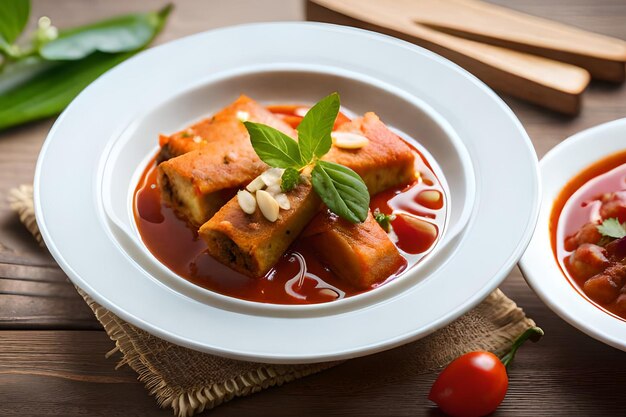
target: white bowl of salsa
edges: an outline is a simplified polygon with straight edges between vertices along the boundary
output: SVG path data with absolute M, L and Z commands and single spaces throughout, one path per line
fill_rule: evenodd
M 620 119 L 581 132 L 569 138 L 547 153 L 540 163 L 543 188 L 543 202 L 537 227 L 528 249 L 520 261 L 520 267 L 528 283 L 545 303 L 566 321 L 591 336 L 618 349 L 626 350 L 626 237 L 626 169 L 626 119 Z

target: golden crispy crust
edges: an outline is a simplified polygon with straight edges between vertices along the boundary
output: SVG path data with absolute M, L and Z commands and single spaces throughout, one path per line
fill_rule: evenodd
M 167 160 L 201 148 L 211 143 L 218 143 L 230 149 L 236 149 L 244 142 L 250 142 L 247 132 L 238 118 L 238 112 L 246 112 L 249 116 L 248 120 L 269 125 L 295 138 L 295 133 L 291 127 L 264 107 L 245 95 L 241 95 L 238 99 L 211 117 L 205 119 L 169 136 L 161 134 L 159 140 L 161 148 L 157 161 L 159 163 Z
M 267 221 L 258 208 L 253 214 L 249 215 L 242 211 L 236 198 L 232 199 L 225 205 L 207 222 L 199 230 L 200 237 L 206 241 L 208 246 L 208 251 L 214 258 L 236 270 L 252 277 L 264 276 L 285 251 L 319 209 L 321 202 L 309 184 L 301 184 L 288 193 L 291 206 L 290 210 L 281 210 L 278 220 L 274 223 Z
M 211 146 L 204 148 L 161 163 L 158 168 L 158 181 L 162 190 L 162 198 L 182 216 L 192 224 L 199 226 L 212 217 L 228 200 L 232 193 L 227 192 L 245 184 L 263 172 L 267 167 L 254 153 L 238 154 L 228 152 L 226 148 Z M 207 166 L 212 167 L 211 175 L 207 175 L 206 171 Z
M 158 181 L 164 191 L 162 195 L 164 200 L 191 223 L 200 226 L 209 219 L 226 201 L 223 191 L 243 186 L 267 169 L 267 165 L 260 160 L 252 148 L 247 130 L 237 117 L 237 113 L 241 111 L 247 112 L 251 121 L 268 124 L 295 136 L 293 129 L 248 97 L 241 96 L 238 100 L 220 112 L 208 123 L 202 122 L 195 126 L 202 126 L 193 132 L 202 135 L 203 139 L 198 148 L 160 163 L 158 167 Z M 190 139 L 178 136 L 166 144 L 168 153 L 174 149 L 168 145 L 176 143 L 183 144 Z
M 368 187 L 370 194 L 374 194 L 397 185 L 412 182 L 415 178 L 414 162 L 415 158 L 413 149 L 404 141 L 388 129 L 375 113 L 369 112 L 362 117 L 341 125 L 337 131 L 353 132 L 363 135 L 369 139 L 369 143 L 362 148 L 353 150 L 340 148 L 333 146 L 324 159 L 344 165 L 351 168 L 361 176 Z
M 406 265 L 406 262 L 388 236 L 375 220 L 370 212 L 365 222 L 353 224 L 325 210 L 317 215 L 301 236 L 311 245 L 321 259 L 337 276 L 356 287 L 362 289 L 370 288 L 375 284 L 383 281 Z
M 301 225 L 299 229 L 290 226 L 290 234 L 286 236 L 280 222 L 272 224 L 266 221 L 258 212 L 251 216 L 246 215 L 239 206 L 236 198 L 233 198 L 212 218 L 200 228 L 200 236 L 207 242 L 209 253 L 222 263 L 250 276 L 262 276 L 276 263 L 301 230 L 314 216 L 317 211 L 312 209 L 313 205 L 292 203 L 288 215 L 294 224 Z M 333 147 L 325 159 L 344 164 L 353 169 L 362 176 L 372 194 L 393 186 L 409 182 L 414 179 L 414 153 L 410 146 L 387 128 L 374 113 L 366 113 L 363 117 L 341 126 L 340 130 L 357 132 L 369 138 L 369 144 L 358 150 L 346 150 Z M 319 201 L 311 187 L 299 188 L 300 199 L 304 201 Z M 380 271 L 371 269 L 363 279 L 373 281 L 382 275 Z M 389 262 L 379 262 L 383 272 L 398 258 L 392 257 Z M 384 237 L 371 235 L 378 238 L 378 244 L 387 242 L 395 249 L 383 231 Z M 354 262 L 355 267 L 347 264 L 347 268 L 364 270 L 365 266 Z M 356 229 L 363 233 L 359 236 L 365 239 L 364 233 L 369 230 L 371 224 L 365 229 Z M 357 252 L 365 257 L 368 252 Z M 383 249 L 390 251 L 389 247 L 385 244 Z M 379 228 L 378 224 L 374 221 L 375 226 Z

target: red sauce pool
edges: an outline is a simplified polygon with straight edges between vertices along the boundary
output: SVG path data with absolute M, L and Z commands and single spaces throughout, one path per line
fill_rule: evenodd
M 554 203 L 550 219 L 550 228 L 551 242 L 553 253 L 562 271 L 576 290 L 587 299 L 600 308 L 605 310 L 622 319 L 626 319 L 615 314 L 612 304 L 602 305 L 588 298 L 583 291 L 584 279 L 577 279 L 569 272 L 568 259 L 572 252 L 565 249 L 565 241 L 568 237 L 573 235 L 585 224 L 599 219 L 599 212 L 600 202 L 598 198 L 603 194 L 617 191 L 626 190 L 626 151 L 617 153 L 595 163 L 584 170 L 566 184 Z
M 297 239 L 276 265 L 263 277 L 251 278 L 234 271 L 218 262 L 206 253 L 206 244 L 198 237 L 197 232 L 161 201 L 161 192 L 158 186 L 154 159 L 144 170 L 134 195 L 134 205 L 135 219 L 142 239 L 152 254 L 175 273 L 204 288 L 229 296 L 252 301 L 279 304 L 311 304 L 331 301 L 337 298 L 322 289 L 331 288 L 343 298 L 367 291 L 355 288 L 335 276 L 332 271 L 322 264 L 308 246 Z M 392 223 L 395 233 L 390 236 L 407 261 L 407 265 L 388 278 L 385 283 L 395 278 L 404 270 L 413 266 L 430 251 L 438 239 L 445 222 L 446 209 L 443 189 L 430 164 L 416 148 L 416 170 L 421 176 L 412 184 L 391 189 L 372 197 L 370 206 L 373 212 L 376 208 L 387 214 L 396 213 L 397 217 Z M 272 112 L 286 116 L 298 106 L 270 106 Z M 300 270 L 300 258 L 306 262 L 307 275 L 301 282 L 296 279 Z M 425 222 L 427 227 L 413 228 L 404 216 L 411 216 L 408 220 Z M 291 121 L 295 127 L 299 121 L 294 113 Z M 423 191 L 431 191 L 429 198 L 424 200 Z M 343 113 L 337 120 L 350 121 Z M 440 199 L 435 199 L 435 193 L 439 193 Z

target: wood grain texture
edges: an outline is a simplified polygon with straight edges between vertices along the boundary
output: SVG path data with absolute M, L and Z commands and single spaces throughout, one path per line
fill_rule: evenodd
M 415 18 L 420 23 L 452 34 L 479 41 L 570 63 L 586 69 L 597 79 L 618 82 L 625 81 L 626 42 L 620 39 L 610 38 L 545 19 L 520 13 L 507 8 L 502 8 L 482 1 L 472 0 L 450 0 L 446 1 L 428 0 L 413 2 L 416 8 L 423 12 Z M 427 3 L 426 11 L 421 7 L 422 3 Z
M 81 298 L 67 298 L 74 290 L 53 266 L 55 261 L 37 246 L 12 213 L 3 197 L 9 188 L 32 180 L 37 154 L 52 120 L 0 133 L 0 286 L 7 291 L 31 291 L 31 295 L 0 295 L 0 330 L 0 360 L 0 416 L 166 416 L 172 413 L 158 408 L 129 369 L 114 370 L 115 358 L 105 359 L 104 354 L 113 346 L 103 331 L 11 330 L 16 328 L 83 329 L 90 327 L 88 311 L 80 313 Z M 562 321 L 535 296 L 515 268 L 501 288 L 546 330 L 546 337 L 538 344 L 525 346 L 517 357 L 510 374 L 510 391 L 495 416 L 601 416 L 624 415 L 626 400 L 620 389 L 626 385 L 626 364 L 623 353 L 593 340 Z M 221 406 L 206 415 L 219 416 L 357 415 L 362 416 L 439 416 L 438 412 L 425 398 L 436 374 L 417 376 L 404 371 L 402 363 L 381 363 L 377 356 L 354 360 L 334 369 Z M 594 125 L 626 116 L 626 87 L 593 82 L 586 93 L 581 114 L 575 118 L 551 113 L 509 97 L 504 97 L 525 126 L 540 156 L 571 134 Z M 162 42 L 210 28 L 255 20 L 294 20 L 303 18 L 303 2 L 289 0 L 224 2 L 186 0 L 178 2 L 170 23 L 158 41 Z M 496 0 L 497 4 L 626 40 L 626 3 L 622 0 Z M 61 26 L 81 23 L 116 13 L 160 7 L 163 2 L 159 0 L 123 1 L 35 0 L 33 16 L 48 14 Z M 34 293 L 46 293 L 48 297 L 36 297 Z
M 167 411 L 157 409 L 152 398 L 146 395 L 145 387 L 136 380 L 136 374 L 128 368 L 114 370 L 115 359 L 106 360 L 104 354 L 114 346 L 103 331 L 2 331 L 0 335 L 0 388 L 0 416 L 81 416 L 98 414 L 110 416 L 155 415 L 172 415 Z
M 1 415 L 45 415 L 56 416 L 101 415 L 167 415 L 167 411 L 159 410 L 128 368 L 113 369 L 115 357 L 105 360 L 103 355 L 113 344 L 102 331 L 2 331 L 0 335 L 0 402 L 3 406 Z M 626 405 L 618 388 L 626 384 L 626 367 L 619 366 L 623 353 L 596 342 L 558 320 L 545 320 L 541 323 L 547 335 L 539 344 L 526 346 L 519 354 L 510 372 L 511 389 L 495 416 L 560 415 L 611 416 Z M 222 405 L 211 412 L 210 416 L 272 416 L 317 415 L 340 416 L 350 415 L 371 416 L 389 415 L 426 416 L 440 415 L 425 399 L 436 372 L 418 376 L 405 371 L 403 363 L 387 363 L 375 355 L 354 360 L 325 372 Z M 542 308 L 535 298 L 526 309 Z
M 581 95 L 589 83 L 590 76 L 587 71 L 579 67 L 533 55 L 458 37 L 415 23 L 420 17 L 420 9 L 425 3 L 372 0 L 366 1 L 356 0 L 309 0 L 307 4 L 307 18 L 314 21 L 347 25 L 380 32 L 411 42 L 435 52 L 463 67 L 494 89 L 565 114 L 577 114 L 580 109 Z
M 0 263 L 0 328 L 23 329 L 100 329 L 101 327 L 91 311 L 70 283 L 64 273 L 56 266 L 25 265 L 5 263 Z

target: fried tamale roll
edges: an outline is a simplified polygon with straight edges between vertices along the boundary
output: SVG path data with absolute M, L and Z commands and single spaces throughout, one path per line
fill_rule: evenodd
M 212 118 L 206 118 L 198 122 L 185 129 L 168 136 L 163 134 L 159 135 L 159 140 L 160 150 L 156 160 L 157 164 L 168 160 L 194 150 L 201 148 L 206 142 L 203 141 L 202 136 L 197 133 L 204 130 L 211 125 Z
M 297 236 L 292 228 L 289 235 L 284 235 L 281 227 L 264 219 L 258 212 L 252 215 L 245 215 L 234 197 L 212 218 L 202 226 L 200 236 L 207 242 L 209 253 L 222 263 L 250 276 L 262 276 L 274 265 Z M 414 166 L 414 153 L 410 146 L 386 127 L 374 113 L 366 113 L 364 117 L 342 125 L 341 129 L 368 137 L 368 144 L 359 149 L 343 149 L 333 146 L 324 159 L 344 164 L 359 173 L 367 184 L 370 194 L 374 194 L 392 186 L 409 183 L 415 179 Z M 317 212 L 307 205 L 303 208 L 292 205 L 289 216 L 297 218 L 297 224 L 307 225 Z M 255 227 L 262 231 L 263 243 L 269 245 L 273 238 L 281 242 L 279 246 L 273 246 L 272 251 L 267 251 L 255 243 L 251 245 L 249 235 Z M 300 189 L 301 193 L 315 194 L 311 187 Z M 309 201 L 308 197 L 300 196 L 300 199 Z M 224 238 L 226 228 L 230 233 Z M 257 242 L 256 238 L 251 242 Z
M 242 149 L 235 152 L 212 143 L 203 148 L 164 162 L 158 166 L 158 180 L 162 193 L 162 198 L 181 216 L 193 225 L 200 226 L 214 215 L 233 195 L 233 190 L 245 184 L 263 172 L 267 167 L 257 156 L 252 149 Z M 206 169 L 207 165 L 211 167 L 210 173 Z
M 238 99 L 211 117 L 202 120 L 182 130 L 171 135 L 160 135 L 159 141 L 161 148 L 157 159 L 158 163 L 204 147 L 208 143 L 218 142 L 225 146 L 238 146 L 240 142 L 247 140 L 247 136 L 242 138 L 242 133 L 240 120 L 243 119 L 265 124 L 273 127 L 289 135 L 293 135 L 293 130 L 289 125 L 252 99 L 242 94 Z
M 288 193 L 291 208 L 287 210 L 281 210 L 278 219 L 274 222 L 268 222 L 258 208 L 251 214 L 246 214 L 239 205 L 237 198 L 233 198 L 225 205 L 206 223 L 199 229 L 199 235 L 207 243 L 209 254 L 219 261 L 235 270 L 253 277 L 259 277 L 267 273 L 301 232 L 321 206 L 321 201 L 308 183 L 301 183 L 293 190 Z
M 252 148 L 247 130 L 240 120 L 243 116 L 248 120 L 271 125 L 294 137 L 296 132 L 267 110 L 248 97 L 242 96 L 234 103 L 216 115 L 211 123 L 198 132 L 203 135 L 198 148 L 158 164 L 158 179 L 162 192 L 162 199 L 195 226 L 199 226 L 212 217 L 219 208 L 225 204 L 232 195 L 231 190 L 245 185 L 265 170 L 267 166 L 258 157 Z M 182 144 L 184 137 L 167 143 L 170 153 L 174 148 L 168 144 Z
M 415 156 L 412 148 L 389 129 L 374 112 L 368 112 L 361 118 L 357 118 L 350 122 L 342 124 L 338 127 L 337 132 L 345 132 L 356 133 L 366 137 L 370 143 L 358 149 L 346 149 L 335 146 L 325 155 L 324 159 L 347 166 L 352 169 L 361 176 L 372 195 L 396 185 L 412 182 L 415 178 L 414 162 Z
M 364 289 L 370 288 L 375 284 L 383 281 L 393 274 L 398 272 L 406 265 L 406 261 L 401 255 L 386 233 L 376 221 L 370 211 L 365 222 L 354 224 L 340 218 L 326 209 L 318 214 L 303 232 L 302 237 L 313 249 L 324 263 L 340 278 L 357 288 Z

